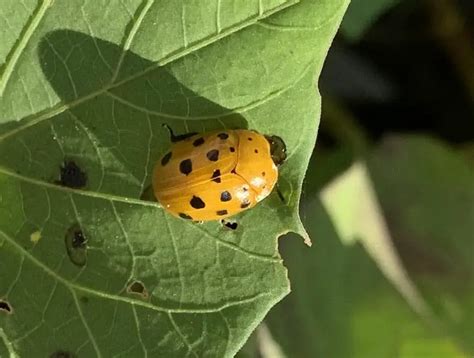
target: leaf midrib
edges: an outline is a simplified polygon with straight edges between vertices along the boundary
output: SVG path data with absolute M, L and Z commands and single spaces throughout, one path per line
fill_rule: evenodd
M 77 195 L 104 200 L 114 203 L 115 202 L 120 202 L 145 207 L 153 207 L 159 210 L 165 215 L 161 206 L 157 203 L 136 199 L 131 199 L 126 197 L 122 197 L 109 194 L 70 188 L 53 184 L 24 176 L 10 171 L 0 166 L 0 173 L 14 178 L 20 181 L 26 182 L 46 189 L 64 192 L 70 195 Z M 183 225 L 191 225 L 195 229 L 199 230 L 206 236 L 227 247 L 228 248 L 241 253 L 252 259 L 278 264 L 282 263 L 282 259 L 278 256 L 272 256 L 261 254 L 244 249 L 238 245 L 220 238 L 211 234 L 197 225 L 188 221 L 183 220 Z

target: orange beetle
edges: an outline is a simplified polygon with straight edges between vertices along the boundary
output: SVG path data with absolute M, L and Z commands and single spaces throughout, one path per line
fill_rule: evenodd
M 201 134 L 192 134 L 176 137 L 171 133 L 173 143 L 170 149 L 155 166 L 153 174 L 153 190 L 157 199 L 171 214 L 186 219 L 197 221 L 206 221 L 222 219 L 236 214 L 244 210 L 251 208 L 270 194 L 278 180 L 278 167 L 286 158 L 286 147 L 282 139 L 276 136 L 266 136 L 251 130 L 240 129 L 238 130 L 219 130 Z

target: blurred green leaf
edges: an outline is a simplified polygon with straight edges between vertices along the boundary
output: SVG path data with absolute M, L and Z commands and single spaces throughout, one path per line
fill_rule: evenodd
M 266 320 L 274 339 L 279 342 L 287 357 L 359 357 L 363 358 L 400 357 L 402 347 L 414 345 L 421 340 L 428 346 L 437 346 L 446 340 L 445 336 L 436 334 L 434 330 L 430 330 L 410 308 L 402 297 L 380 272 L 378 268 L 359 244 L 346 246 L 342 244 L 321 204 L 316 199 L 304 206 L 305 224 L 315 241 L 311 251 L 298 246 L 298 240 L 289 238 L 280 242 L 281 251 L 288 268 L 293 291 L 287 298 L 272 309 Z
M 407 136 L 393 136 L 386 139 L 378 148 L 368 163 L 383 210 L 396 246 L 408 271 L 441 322 L 444 330 L 456 337 L 470 354 L 474 354 L 474 266 L 474 173 L 472 168 L 462 155 L 441 142 L 427 137 Z
M 348 39 L 355 42 L 361 39 L 365 33 L 377 20 L 381 16 L 390 9 L 399 3 L 400 3 L 400 0 L 352 0 L 343 21 L 341 25 L 341 33 Z
M 294 1 L 274 0 L 242 2 L 238 7 L 228 2 L 148 1 L 78 2 L 42 0 L 30 7 L 16 2 L 0 5 L 0 21 L 10 20 L 15 37 L 0 41 L 2 69 L 0 80 L 0 295 L 0 355 L 44 356 L 73 354 L 80 356 L 233 356 L 270 308 L 289 292 L 287 272 L 277 252 L 276 237 L 291 230 L 306 235 L 297 214 L 301 186 L 316 137 L 321 99 L 314 87 L 330 45 L 349 0 Z M 254 209 L 238 216 L 238 230 L 231 231 L 216 222 L 201 225 L 171 217 L 155 204 L 138 200 L 149 183 L 154 163 L 170 144 L 162 123 L 170 124 L 178 133 L 230 127 L 247 127 L 284 137 L 289 151 L 288 163 L 282 168 L 280 184 L 288 205 L 283 205 L 276 194 Z M 79 190 L 62 186 L 61 171 L 80 175 Z M 27 9 L 27 16 L 11 11 L 10 6 Z
M 423 357 L 456 358 L 472 356 L 473 308 L 473 227 L 474 183 L 472 170 L 459 154 L 433 139 L 397 136 L 387 139 L 370 155 L 369 168 L 386 219 L 405 267 L 435 314 L 428 321 L 416 314 L 359 243 L 344 245 L 322 204 L 313 196 L 305 197 L 302 212 L 304 223 L 315 242 L 311 251 L 299 247 L 296 240 L 282 240 L 280 246 L 292 283 L 292 294 L 271 311 L 266 321 L 275 341 L 279 343 L 288 357 Z M 315 160 L 308 173 L 307 186 L 324 170 Z M 362 200 L 360 187 L 352 185 L 353 191 L 346 193 Z M 358 216 L 365 226 L 372 224 L 362 209 Z M 353 228 L 362 227 L 353 221 Z

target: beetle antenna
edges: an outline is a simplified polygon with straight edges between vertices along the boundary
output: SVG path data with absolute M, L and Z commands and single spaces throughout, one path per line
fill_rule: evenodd
M 169 127 L 166 123 L 162 123 L 163 127 L 167 128 L 167 129 L 169 132 L 170 137 L 170 141 L 173 143 L 178 142 L 191 137 L 197 134 L 197 132 L 187 133 L 179 135 L 175 135 L 174 132 L 170 126 Z
M 175 135 L 173 130 L 168 124 L 164 123 L 161 125 L 166 128 L 168 130 L 171 142 L 175 142 L 177 141 L 176 139 L 176 135 Z

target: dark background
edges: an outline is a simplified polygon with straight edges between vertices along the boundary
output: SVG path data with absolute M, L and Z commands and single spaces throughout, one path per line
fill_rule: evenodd
M 469 145 L 474 138 L 474 113 L 473 109 L 474 83 L 474 50 L 473 45 L 474 3 L 470 0 L 459 1 L 433 0 L 420 1 L 404 0 L 375 14 L 356 39 L 345 24 L 357 21 L 358 12 L 352 9 L 357 6 L 370 7 L 371 0 L 354 0 L 349 8 L 340 31 L 331 49 L 324 68 L 320 84 L 323 93 L 337 98 L 357 119 L 357 123 L 368 135 L 370 139 L 376 140 L 388 132 L 421 132 L 435 136 L 456 145 Z M 317 144 L 326 144 L 329 140 L 323 112 L 322 125 L 323 130 Z

